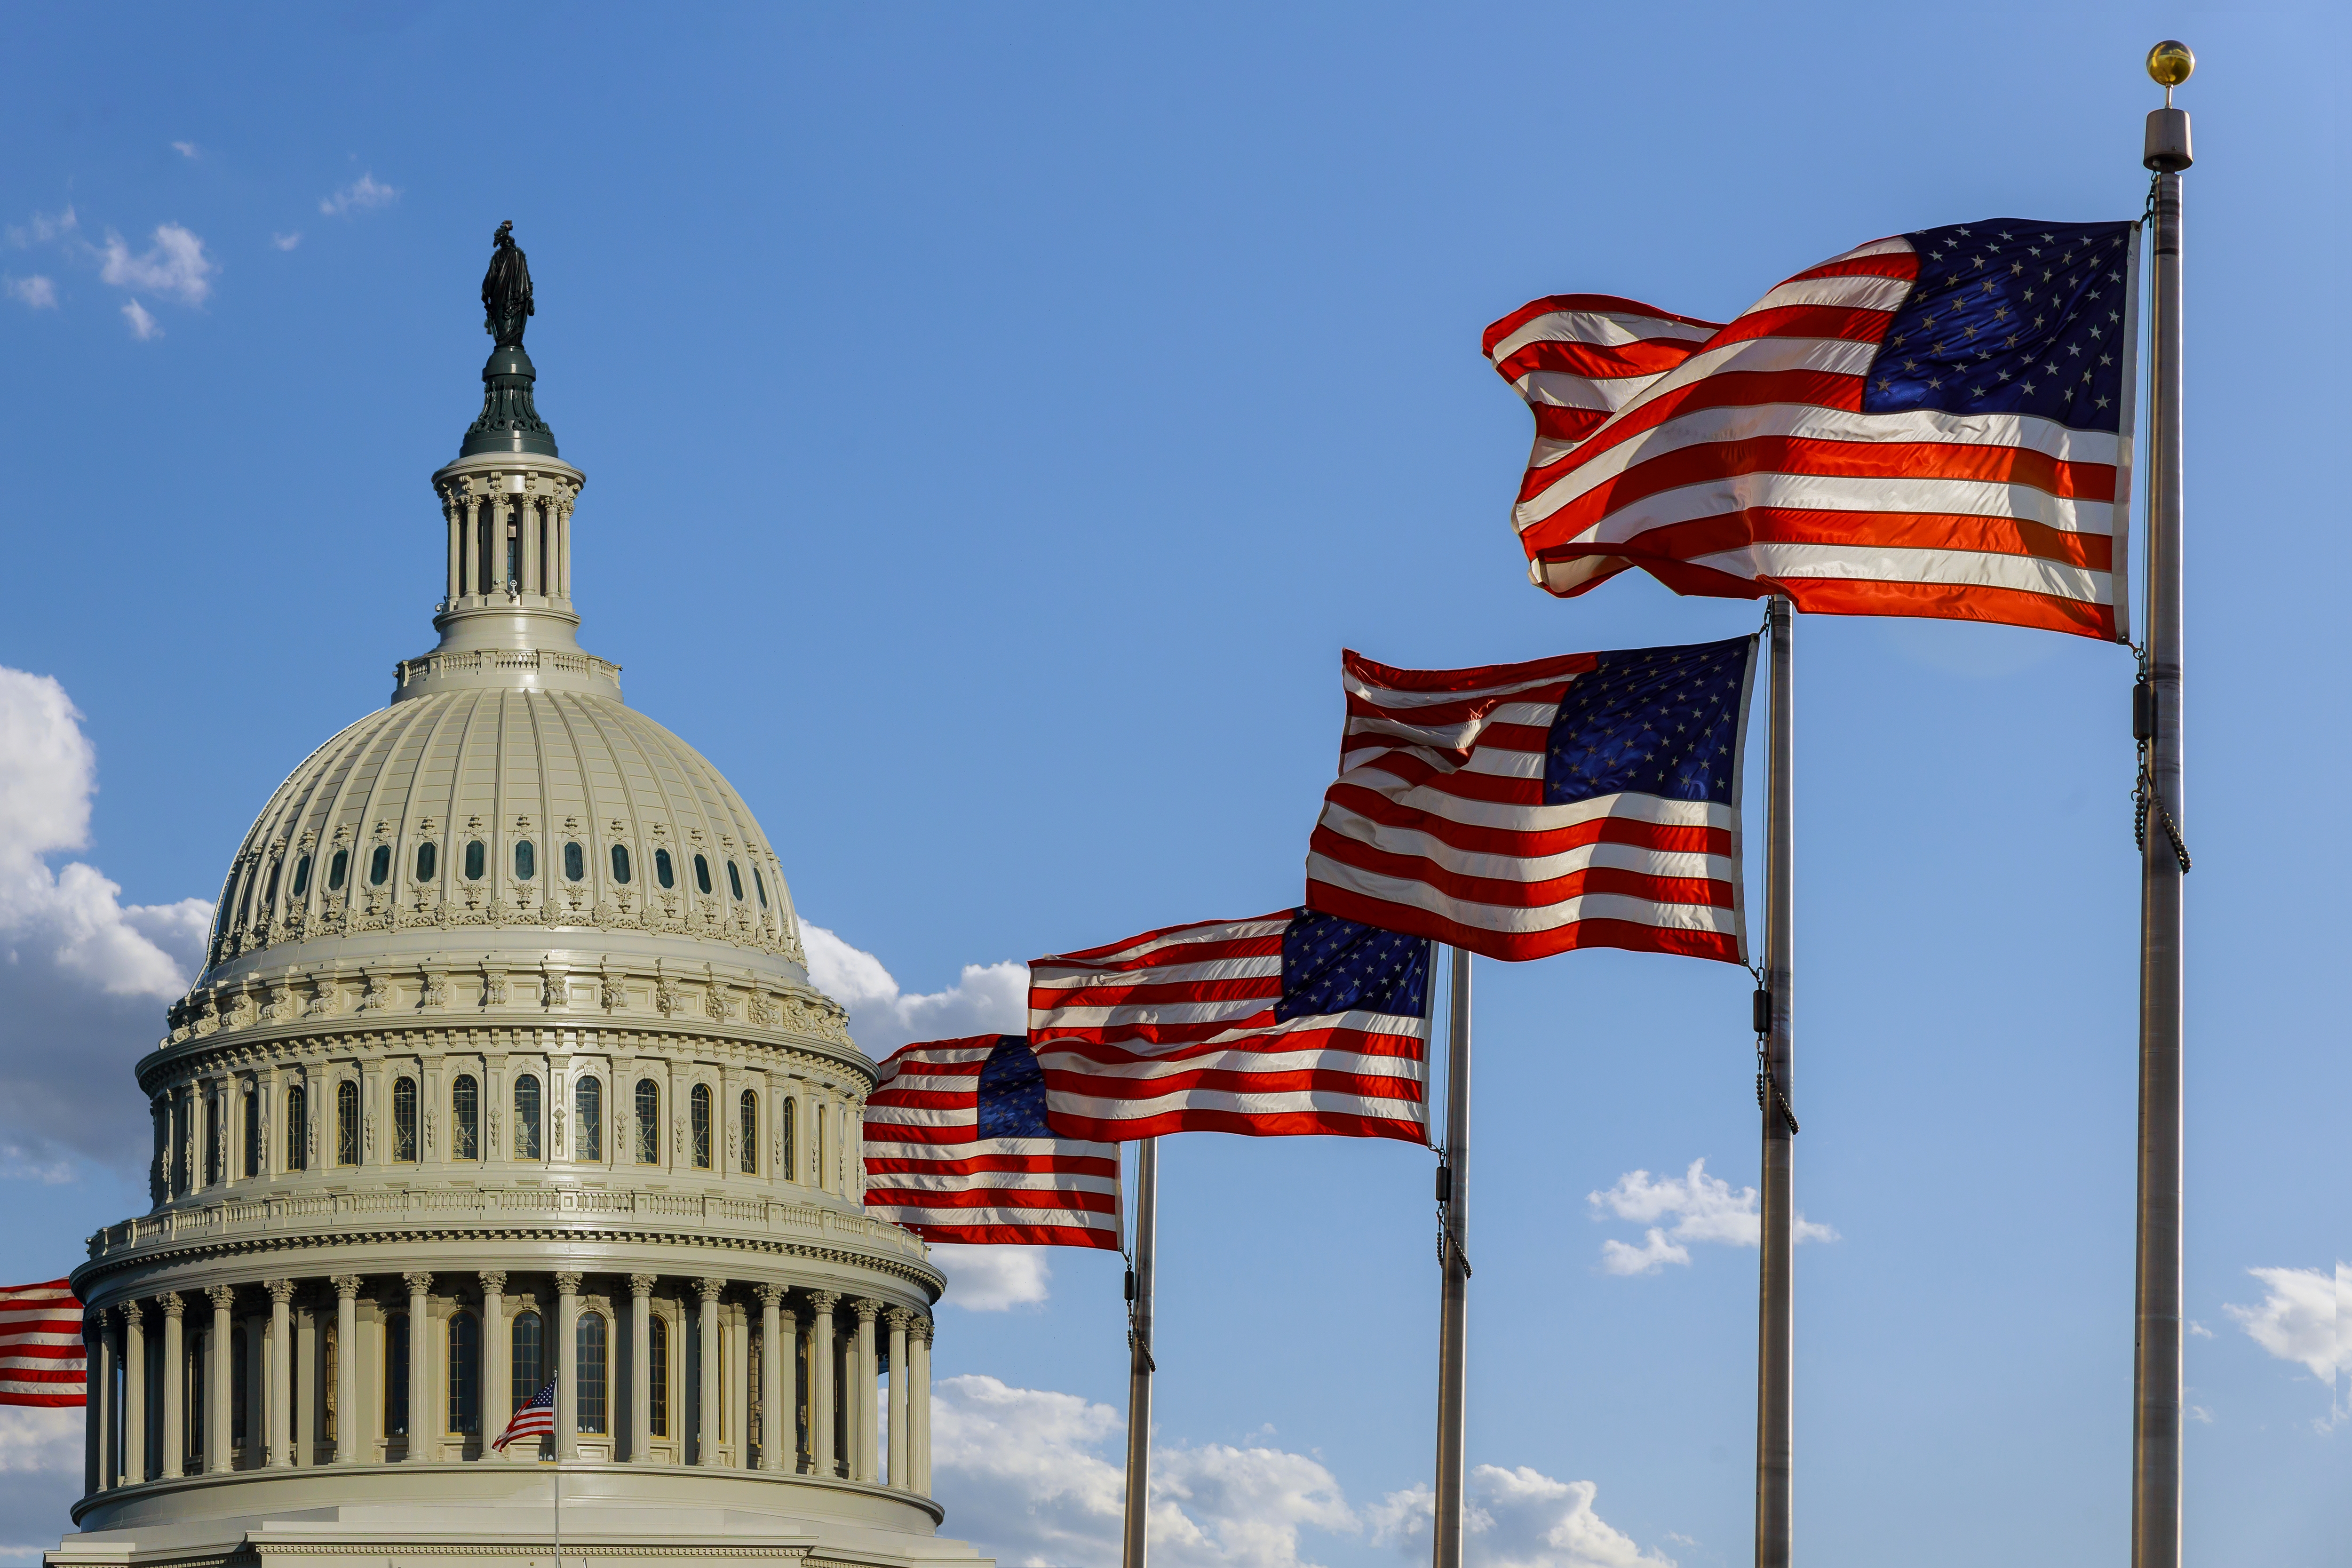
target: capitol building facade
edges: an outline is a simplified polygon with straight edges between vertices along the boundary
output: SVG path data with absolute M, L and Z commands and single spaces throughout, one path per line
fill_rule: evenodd
M 434 481 L 446 551 L 436 648 L 397 664 L 390 704 L 340 731 L 292 771 L 238 847 L 221 893 L 205 969 L 136 1072 L 154 1121 L 151 1210 L 100 1231 L 73 1278 L 90 1325 L 86 1493 L 49 1564 L 551 1564 L 562 1557 L 656 1563 L 781 1557 L 845 1565 L 985 1561 L 944 1537 L 929 1490 L 931 1310 L 943 1286 L 918 1237 L 862 1211 L 861 1108 L 876 1069 L 849 1037 L 843 1008 L 811 986 L 781 859 L 738 793 L 696 750 L 623 702 L 617 666 L 581 649 L 572 592 L 574 508 L 584 484 L 535 411 L 529 273 L 503 227 L 484 298 L 494 338 L 481 416 Z M 492 1447 L 512 1413 L 553 1383 L 553 1435 Z

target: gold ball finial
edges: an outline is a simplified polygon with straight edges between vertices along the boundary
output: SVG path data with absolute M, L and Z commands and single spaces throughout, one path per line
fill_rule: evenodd
M 2195 68 L 2195 57 L 2188 46 L 2177 40 L 2167 39 L 2153 46 L 2147 58 L 2146 68 L 2150 78 L 2167 89 L 2168 98 L 2170 90 L 2188 80 Z

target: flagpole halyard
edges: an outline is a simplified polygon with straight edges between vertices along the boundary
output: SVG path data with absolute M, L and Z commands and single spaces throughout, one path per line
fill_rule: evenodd
M 1472 953 L 1458 945 L 1452 950 L 1445 1146 L 1439 1174 L 1442 1270 L 1438 1416 L 1433 1552 L 1433 1568 L 1461 1568 L 1465 1458 L 1466 1296 L 1471 1268 L 1466 1256 L 1467 1170 L 1470 1139 L 1471 1000 Z
M 1778 594 L 1769 600 L 1770 685 L 1766 841 L 1766 936 L 1762 1069 L 1758 1086 L 1762 1131 L 1755 1552 L 1757 1568 L 1787 1568 L 1790 1555 L 1792 1474 L 1792 1319 L 1793 1174 L 1793 605 Z
M 2185 46 L 2167 39 L 2149 52 L 2147 71 L 2166 90 L 2166 105 L 2147 117 L 2144 164 L 2155 172 L 2151 399 L 2147 542 L 2146 698 L 2135 703 L 2135 730 L 2143 730 L 2147 759 L 2140 784 L 2149 818 L 2143 831 L 2137 1176 L 2132 1568 L 2177 1568 L 2180 1561 L 2182 1215 L 2183 885 L 2189 861 L 2178 823 L 2184 813 L 2182 738 L 2182 212 L 2181 173 L 2192 163 L 2188 115 L 2171 105 L 2172 90 L 2193 71 L 2194 58 Z
M 1131 1267 L 1132 1294 L 1129 1305 L 1130 1379 L 1122 1563 L 1124 1568 L 1147 1568 L 1148 1489 L 1151 1387 L 1155 1367 L 1151 1352 L 1152 1315 L 1156 1245 L 1157 1138 L 1138 1141 L 1134 1209 L 1134 1246 Z

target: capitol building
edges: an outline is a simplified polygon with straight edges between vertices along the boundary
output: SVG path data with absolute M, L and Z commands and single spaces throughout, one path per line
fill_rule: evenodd
M 572 590 L 575 510 L 584 482 L 538 414 L 522 328 L 533 310 L 527 265 L 503 226 L 483 295 L 493 338 L 482 413 L 432 482 L 439 516 L 420 515 L 416 571 L 441 576 L 436 647 L 394 665 L 390 703 L 326 739 L 268 799 L 227 868 L 203 972 L 135 1071 L 153 1117 L 151 1209 L 97 1233 L 72 1280 L 91 1323 L 85 1494 L 48 1564 L 529 1565 L 575 1560 L 656 1564 L 780 1558 L 843 1565 L 986 1562 L 942 1536 L 929 1483 L 931 1310 L 944 1285 L 918 1237 L 862 1210 L 861 1109 L 877 1070 L 850 1038 L 843 1008 L 811 985 L 781 858 L 737 790 L 691 746 L 624 702 L 618 666 L 582 648 Z M 553 1383 L 553 1435 L 492 1447 L 512 1414 Z

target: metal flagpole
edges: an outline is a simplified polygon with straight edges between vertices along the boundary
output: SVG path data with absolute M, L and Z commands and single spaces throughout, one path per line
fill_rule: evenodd
M 1445 1158 L 1439 1168 L 1437 1194 L 1441 1209 L 1442 1278 L 1437 1451 L 1433 1531 L 1433 1568 L 1460 1568 L 1462 1559 L 1465 1430 L 1466 1299 L 1471 1270 L 1466 1255 L 1467 1164 L 1469 1156 L 1472 953 L 1458 945 L 1452 949 Z
M 561 1458 L 559 1452 L 551 1472 L 553 1505 L 554 1568 L 562 1568 L 561 1524 Z
M 1754 1021 L 1759 1039 L 1759 1094 L 1762 1128 L 1755 1562 L 1758 1568 L 1785 1568 L 1790 1559 L 1791 1509 L 1792 1211 L 1792 1156 L 1797 1123 L 1792 1109 L 1793 822 L 1792 604 L 1777 595 L 1769 602 L 1770 683 L 1766 854 L 1766 968 Z
M 2142 927 L 2137 1227 L 2133 1568 L 2178 1568 L 2180 1560 L 2182 1209 L 2183 879 L 2190 863 L 2178 821 L 2184 809 L 2182 744 L 2181 180 L 2191 161 L 2189 116 L 2170 104 L 2172 90 L 2194 70 L 2193 54 L 2170 39 L 2151 49 L 2147 68 L 2166 89 L 2166 105 L 2147 116 L 2143 163 L 2155 172 L 2151 437 L 2148 488 L 2147 646 L 2134 728 L 2146 750 L 2139 792 L 2142 818 Z
M 1157 1139 L 1149 1137 L 1139 1142 L 1134 1215 L 1136 1230 L 1129 1288 L 1130 1382 L 1122 1568 L 1146 1568 L 1151 1379 L 1155 1369 L 1151 1352 L 1152 1309 L 1155 1268 Z

